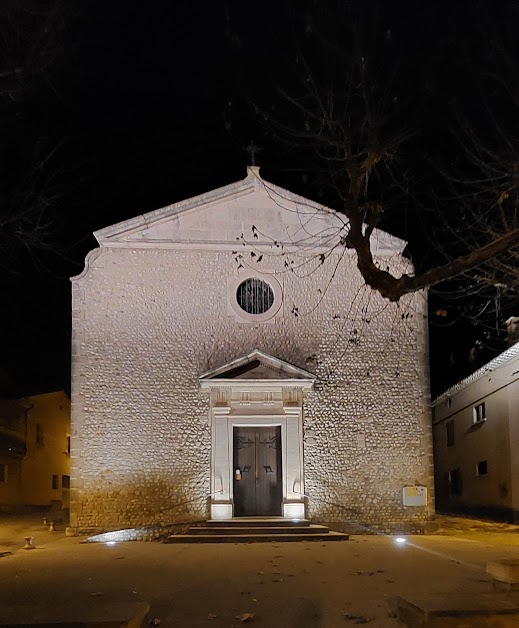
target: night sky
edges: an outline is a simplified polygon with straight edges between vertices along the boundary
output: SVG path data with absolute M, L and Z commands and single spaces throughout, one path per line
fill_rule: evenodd
M 403 152 L 402 168 L 420 174 L 419 193 L 422 202 L 438 175 L 431 165 L 457 150 L 450 131 L 457 123 L 454 111 L 478 112 L 476 103 L 481 76 L 500 65 L 488 51 L 507 47 L 517 31 L 517 2 L 455 2 L 356 2 L 349 14 L 346 2 L 239 2 L 220 0 L 198 3 L 105 1 L 8 2 L 0 24 L 5 72 L 0 72 L 0 117 L 2 148 L 0 167 L 0 219 L 24 205 L 28 188 L 45 209 L 37 218 L 38 229 L 33 233 L 35 218 L 0 224 L 1 330 L 0 366 L 11 374 L 22 394 L 69 387 L 70 341 L 70 277 L 82 272 L 85 254 L 96 245 L 92 231 L 243 178 L 250 159 L 245 149 L 252 138 L 262 149 L 258 158 L 263 177 L 315 200 L 335 204 L 315 169 L 314 157 L 276 139 L 271 132 L 265 110 L 290 123 L 278 91 L 292 89 L 296 83 L 293 72 L 302 47 L 314 65 L 330 69 L 330 61 L 320 59 L 312 41 L 327 28 L 340 35 L 345 14 L 359 16 L 357 34 L 374 60 L 381 79 L 393 72 L 400 111 L 418 131 Z M 434 390 L 467 372 L 468 351 L 482 330 L 456 315 L 436 316 L 442 298 L 432 297 L 432 365 Z M 410 241 L 410 252 L 418 264 L 434 258 L 436 248 L 424 236 L 426 219 L 421 213 L 395 213 L 383 226 Z M 502 327 L 494 332 L 492 349 L 504 349 Z M 403 204 L 397 194 L 388 203 Z M 9 74 L 13 67 L 23 67 L 23 72 Z M 344 38 L 353 30 L 349 22 Z

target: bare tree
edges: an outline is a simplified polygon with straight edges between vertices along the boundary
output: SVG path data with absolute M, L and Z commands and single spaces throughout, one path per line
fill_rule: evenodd
M 452 151 L 457 142 L 458 162 L 452 165 L 450 156 L 436 150 L 435 163 L 428 166 L 436 172 L 433 186 L 415 178 L 416 169 L 410 164 L 420 142 L 424 141 L 423 125 L 428 123 L 420 116 L 423 99 L 407 76 L 399 76 L 401 59 L 390 50 L 392 35 L 377 12 L 362 15 L 357 4 L 344 2 L 331 19 L 328 5 L 321 10 L 317 4 L 303 15 L 301 27 L 295 37 L 295 47 L 289 81 L 276 75 L 278 98 L 274 106 L 259 106 L 257 110 L 266 129 L 294 153 L 305 155 L 315 180 L 328 181 L 327 199 L 348 219 L 341 245 L 355 251 L 359 270 L 366 284 L 391 301 L 398 301 L 406 294 L 456 279 L 465 279 L 462 290 L 470 285 L 474 296 L 490 285 L 493 291 L 516 289 L 519 239 L 519 143 L 501 127 L 499 135 L 491 129 L 499 123 L 488 93 L 478 115 L 487 117 L 485 134 L 466 117 L 465 128 L 456 130 L 445 150 Z M 415 272 L 396 274 L 379 266 L 373 252 L 372 234 L 378 226 L 404 235 L 396 217 L 405 190 L 407 202 L 415 205 L 415 222 L 426 221 L 434 252 L 428 263 L 423 256 L 416 256 Z M 454 129 L 460 123 L 453 114 L 449 122 Z M 459 119 L 462 103 L 455 104 Z
M 0 266 L 13 269 L 13 264 L 22 251 L 32 257 L 37 250 L 51 250 L 56 227 L 54 209 L 68 184 L 67 175 L 69 169 L 60 160 L 63 141 L 57 139 L 52 127 L 53 108 L 61 101 L 57 77 L 60 60 L 66 52 L 70 52 L 64 40 L 66 22 L 60 0 L 38 2 L 30 0 L 7 0 L 0 9 L 0 241 Z

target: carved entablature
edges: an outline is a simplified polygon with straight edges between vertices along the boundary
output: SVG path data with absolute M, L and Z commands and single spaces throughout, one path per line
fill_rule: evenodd
M 234 414 L 282 414 L 291 409 L 302 409 L 303 391 L 313 389 L 315 378 L 313 374 L 272 356 L 259 351 L 254 351 L 249 354 L 205 373 L 199 377 L 200 388 L 211 391 L 211 407 L 221 415 L 224 407 Z

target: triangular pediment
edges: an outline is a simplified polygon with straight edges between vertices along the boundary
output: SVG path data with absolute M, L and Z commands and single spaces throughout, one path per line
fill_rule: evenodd
M 315 375 L 285 361 L 262 352 L 257 349 L 228 363 L 222 365 L 199 376 L 199 382 L 210 382 L 236 380 L 296 380 L 308 382 L 313 382 L 315 379 Z
M 99 230 L 93 234 L 100 244 L 106 246 L 235 246 L 250 243 L 256 248 L 295 247 L 308 250 L 318 248 L 333 249 L 347 233 L 347 222 L 344 216 L 320 204 L 290 192 L 261 178 L 258 167 L 250 167 L 246 179 Z M 406 242 L 377 229 L 372 236 L 373 252 L 402 252 Z

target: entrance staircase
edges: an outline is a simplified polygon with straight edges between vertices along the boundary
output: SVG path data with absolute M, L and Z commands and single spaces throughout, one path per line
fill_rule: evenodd
M 321 541 L 343 541 L 349 539 L 349 535 L 331 531 L 327 526 L 311 524 L 308 520 L 293 520 L 280 517 L 245 517 L 226 520 L 210 520 L 201 525 L 190 527 L 186 534 L 169 535 L 165 542 L 170 543 L 246 543 L 269 542 Z

